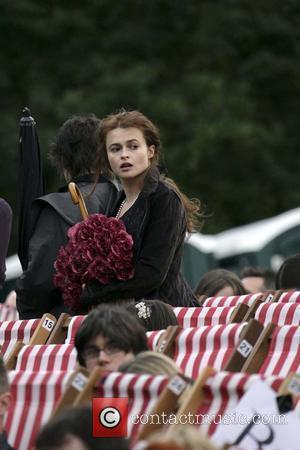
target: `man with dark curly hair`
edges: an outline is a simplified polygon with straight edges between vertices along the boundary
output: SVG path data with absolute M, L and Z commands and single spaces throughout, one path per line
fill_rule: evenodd
M 78 207 L 73 204 L 66 185 L 57 192 L 43 196 L 32 203 L 31 219 L 34 226 L 29 245 L 29 260 L 28 267 L 17 281 L 16 287 L 17 297 L 17 306 L 21 319 L 39 318 L 46 312 L 50 312 L 57 316 L 66 310 L 62 300 L 61 292 L 53 285 L 54 264 L 60 247 L 68 242 L 67 231 L 73 225 L 82 220 Z M 67 184 L 71 181 L 76 182 L 84 197 L 89 214 L 98 213 L 106 214 L 115 200 L 117 193 L 115 185 L 102 176 L 96 181 L 96 164 L 99 148 L 99 134 L 100 120 L 94 115 L 87 116 L 75 116 L 66 121 L 59 130 L 55 142 L 50 145 L 50 159 L 60 176 Z
M 93 370 L 97 365 L 108 371 L 116 371 L 120 365 L 130 361 L 139 353 L 148 350 L 145 328 L 139 323 L 138 319 L 131 314 L 122 305 L 102 304 L 91 311 L 81 325 L 75 337 L 75 345 L 77 352 L 77 358 L 80 365 L 85 367 L 89 370 Z

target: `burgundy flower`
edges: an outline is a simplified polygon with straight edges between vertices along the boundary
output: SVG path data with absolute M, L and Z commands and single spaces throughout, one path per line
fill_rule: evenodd
M 61 247 L 54 265 L 56 273 L 54 277 L 54 284 L 62 290 L 62 295 L 65 305 L 74 312 L 80 312 L 81 308 L 80 299 L 82 292 L 82 285 L 91 280 L 95 280 L 104 285 L 113 280 L 117 280 L 124 281 L 133 277 L 134 273 L 133 262 L 133 239 L 126 231 L 124 223 L 120 220 L 112 217 L 108 218 L 101 214 L 93 214 L 83 221 L 72 226 L 68 231 L 69 242 L 65 247 Z

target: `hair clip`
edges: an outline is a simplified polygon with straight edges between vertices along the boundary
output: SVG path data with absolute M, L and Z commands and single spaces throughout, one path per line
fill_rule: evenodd
M 139 318 L 147 319 L 148 318 L 151 316 L 151 308 L 148 306 L 146 306 L 145 302 L 140 302 L 135 305 L 138 311 L 137 314 Z

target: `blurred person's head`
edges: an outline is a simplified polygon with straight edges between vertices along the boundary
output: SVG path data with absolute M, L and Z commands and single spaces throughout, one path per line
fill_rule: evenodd
M 178 325 L 178 321 L 171 305 L 156 299 L 152 299 L 150 300 L 145 300 L 130 304 L 127 306 L 127 310 L 135 316 L 148 332 L 149 331 L 166 329 L 170 325 Z
M 247 294 L 248 293 L 241 282 L 237 275 L 232 272 L 225 269 L 215 269 L 210 271 L 203 275 L 199 282 L 195 292 L 198 297 L 202 295 L 206 295 L 208 297 L 226 296 L 239 295 Z
M 89 407 L 82 407 L 78 408 L 69 408 L 60 413 L 44 426 L 37 437 L 35 449 L 38 450 L 122 450 L 129 450 L 128 442 L 122 438 L 105 437 L 101 438 L 93 437 L 92 431 L 92 409 Z
M 276 289 L 286 289 L 284 290 L 293 289 L 300 289 L 300 254 L 296 254 L 288 257 L 284 261 L 278 271 L 276 275 Z
M 163 430 L 156 433 L 150 436 L 144 444 L 144 447 L 142 443 L 139 448 L 141 450 L 171 450 L 172 447 L 175 450 L 218 450 L 218 449 L 209 438 L 203 435 L 200 431 L 193 427 L 189 425 L 180 426 L 172 427 L 172 431 L 173 432 L 169 433 Z
M 176 364 L 172 359 L 165 355 L 157 352 L 151 351 L 144 351 L 135 356 L 135 358 L 130 361 L 123 364 L 119 367 L 119 371 L 125 373 L 143 374 L 172 376 L 181 372 L 180 368 Z
M 68 182 L 75 179 L 80 176 L 95 173 L 95 162 L 98 156 L 100 144 L 99 137 L 100 121 L 94 114 L 86 116 L 74 116 L 67 120 L 58 131 L 54 142 L 50 145 L 49 154 L 50 161 L 57 170 L 60 176 Z
M 147 350 L 147 341 L 145 329 L 140 324 L 136 318 L 123 307 L 102 304 L 90 312 L 87 317 L 82 323 L 75 337 L 75 346 L 77 351 L 79 363 L 90 370 L 97 366 L 103 367 L 104 369 L 112 371 L 117 370 L 120 365 L 132 359 L 137 353 Z
M 2 357 L 0 357 L 0 434 L 3 432 L 4 418 L 7 412 L 11 402 L 11 397 L 8 378 L 7 373 Z
M 240 276 L 242 283 L 247 290 L 252 293 L 257 293 L 275 289 L 275 274 L 272 270 L 264 268 L 256 267 L 245 267 L 241 272 Z

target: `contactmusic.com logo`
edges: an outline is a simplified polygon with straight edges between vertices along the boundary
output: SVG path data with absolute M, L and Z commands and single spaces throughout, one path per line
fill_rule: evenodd
M 93 437 L 127 437 L 128 404 L 128 398 L 94 398 L 92 402 L 93 422 Z

